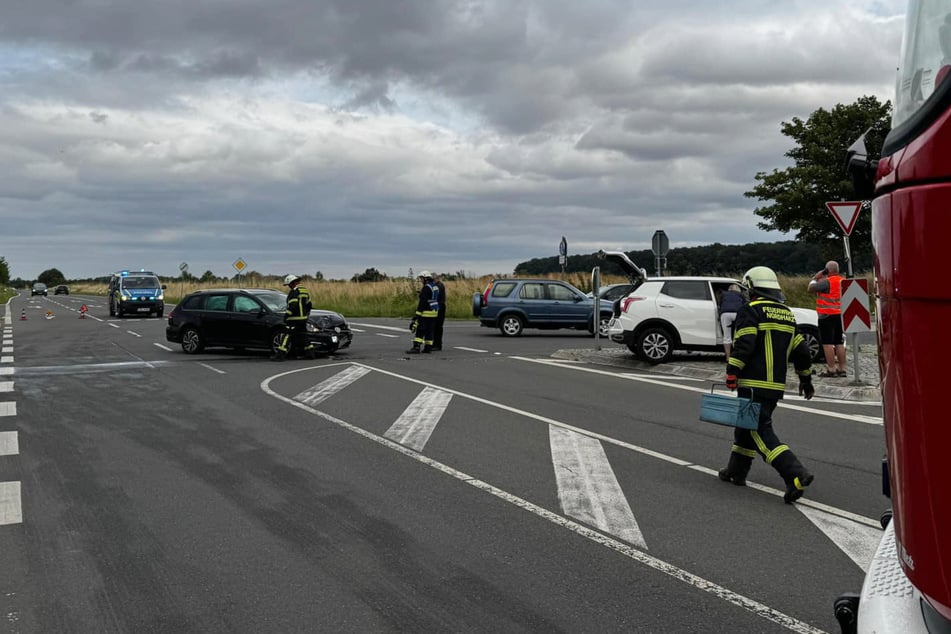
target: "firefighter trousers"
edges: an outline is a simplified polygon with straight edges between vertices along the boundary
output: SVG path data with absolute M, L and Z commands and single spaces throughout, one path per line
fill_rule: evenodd
M 290 349 L 294 351 L 296 355 L 300 356 L 313 350 L 314 346 L 308 342 L 306 327 L 306 320 L 290 320 L 285 322 L 285 332 L 277 349 L 278 356 L 286 356 Z
M 749 471 L 754 457 L 758 454 L 779 473 L 788 487 L 794 485 L 796 479 L 805 475 L 807 471 L 789 447 L 780 440 L 773 429 L 772 415 L 778 404 L 777 400 L 757 400 L 761 407 L 758 430 L 734 428 L 734 443 L 732 447 L 728 470 L 730 476 L 745 478 Z

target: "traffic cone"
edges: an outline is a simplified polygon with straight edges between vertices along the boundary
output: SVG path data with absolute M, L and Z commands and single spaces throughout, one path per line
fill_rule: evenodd
M 27 320 L 25 309 L 22 309 L 21 313 L 21 317 L 20 320 L 23 321 Z

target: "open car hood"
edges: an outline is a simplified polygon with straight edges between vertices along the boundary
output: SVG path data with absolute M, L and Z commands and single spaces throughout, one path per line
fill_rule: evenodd
M 600 250 L 597 255 L 599 259 L 607 260 L 618 265 L 633 284 L 639 285 L 648 279 L 647 271 L 633 263 L 625 253 L 620 251 L 608 251 Z

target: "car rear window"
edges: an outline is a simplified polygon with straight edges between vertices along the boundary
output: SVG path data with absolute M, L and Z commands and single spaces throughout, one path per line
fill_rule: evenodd
M 550 299 L 554 300 L 569 301 L 573 301 L 577 296 L 569 289 L 559 284 L 549 284 L 548 288 Z
M 491 295 L 494 297 L 508 297 L 517 285 L 515 282 L 496 282 L 493 286 Z
M 676 298 L 691 300 L 710 300 L 709 285 L 706 281 L 667 281 L 662 291 L 666 295 Z
M 192 295 L 184 299 L 181 304 L 181 308 L 187 310 L 195 310 L 200 309 L 203 296 L 199 295 Z
M 206 297 L 204 308 L 207 311 L 227 311 L 228 298 L 229 299 L 227 295 L 211 295 Z

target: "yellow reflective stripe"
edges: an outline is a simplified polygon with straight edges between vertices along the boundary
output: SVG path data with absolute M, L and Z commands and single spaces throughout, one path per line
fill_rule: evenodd
M 742 370 L 745 366 L 745 362 L 741 360 L 734 357 L 730 357 L 728 361 L 728 366 L 735 367 Z
M 743 336 L 751 335 L 756 336 L 758 332 L 756 326 L 749 326 L 735 331 L 734 336 L 734 341 L 739 338 Z
M 768 453 L 768 449 L 762 439 L 760 435 L 756 431 L 752 431 L 751 435 L 755 443 L 761 454 L 765 457 Z
M 766 368 L 766 377 L 765 375 L 766 382 L 772 383 L 774 378 L 774 367 L 775 365 L 773 349 L 773 340 L 771 336 L 766 336 L 764 339 L 764 352 Z
M 795 326 L 790 324 L 771 322 L 764 322 L 759 325 L 759 330 L 770 331 L 775 331 L 786 332 L 791 334 L 795 334 Z
M 797 374 L 802 377 L 811 376 L 813 375 L 813 370 L 810 366 L 810 368 L 801 371 L 797 371 Z
M 752 449 L 748 449 L 734 444 L 731 449 L 733 453 L 736 453 L 746 457 L 755 458 L 756 456 L 756 451 Z
M 778 456 L 784 452 L 789 450 L 789 447 L 786 445 L 779 445 L 766 455 L 766 459 L 767 463 L 771 464 Z
M 783 392 L 786 384 L 775 382 L 744 378 L 739 378 L 737 382 L 739 387 L 743 387 L 778 390 Z
M 418 314 L 423 317 L 437 317 L 438 315 L 438 311 L 426 310 L 428 311 L 423 311 L 421 312 L 417 311 L 417 315 Z
M 757 432 L 753 431 L 751 434 L 760 452 L 763 456 L 766 462 L 771 465 L 775 458 L 784 452 L 789 450 L 788 445 L 779 445 L 771 451 L 767 447 L 765 443 Z

